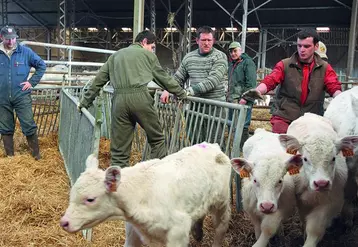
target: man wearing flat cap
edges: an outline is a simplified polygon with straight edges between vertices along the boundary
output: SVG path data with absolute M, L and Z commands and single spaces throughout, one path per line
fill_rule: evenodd
M 18 36 L 14 27 L 8 26 L 4 26 L 0 31 L 2 43 L 0 43 L 0 133 L 3 140 L 5 152 L 7 156 L 14 156 L 14 147 L 13 136 L 15 129 L 15 125 L 14 110 L 19 120 L 21 128 L 23 133 L 26 137 L 33 156 L 36 160 L 40 159 L 40 155 L 37 132 L 37 127 L 33 117 L 31 93 L 31 88 L 37 85 L 45 72 L 46 66 L 43 60 L 34 52 L 29 48 L 17 43 Z M 35 68 L 35 73 L 28 79 L 31 67 Z
M 248 90 L 256 87 L 257 81 L 256 71 L 256 67 L 251 57 L 244 53 L 242 51 L 240 43 L 235 41 L 229 45 L 229 53 L 228 80 L 227 102 L 237 103 L 250 106 L 249 107 L 245 121 L 240 147 L 241 150 L 244 143 L 248 138 L 249 136 L 249 128 L 251 120 L 251 116 L 252 108 L 254 101 L 242 99 L 242 94 Z M 232 111 L 229 111 L 229 119 L 232 119 Z

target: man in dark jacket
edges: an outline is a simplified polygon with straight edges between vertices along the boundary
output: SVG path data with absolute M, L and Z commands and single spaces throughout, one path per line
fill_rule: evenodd
M 273 133 L 286 133 L 289 125 L 293 121 L 308 112 L 314 113 L 319 115 L 323 115 L 323 105 L 325 96 L 325 92 L 334 97 L 341 93 L 341 84 L 338 80 L 337 76 L 331 65 L 326 62 L 315 52 L 319 47 L 319 37 L 316 31 L 309 29 L 298 32 L 297 42 L 297 51 L 290 58 L 284 59 L 277 63 L 272 72 L 264 78 L 260 85 L 253 91 L 246 92 L 245 95 L 259 95 L 264 94 L 274 89 L 278 86 L 271 119 L 272 129 Z
M 138 123 L 146 132 L 151 149 L 151 158 L 164 158 L 167 154 L 163 130 L 160 124 L 158 113 L 154 106 L 154 100 L 148 91 L 147 84 L 154 79 L 157 84 L 180 98 L 186 98 L 186 91 L 171 77 L 167 74 L 161 66 L 156 55 L 152 51 L 155 47 L 156 36 L 149 31 L 143 31 L 136 36 L 135 43 L 126 48 L 120 50 L 110 56 L 105 64 L 101 67 L 89 89 L 85 92 L 78 108 L 88 108 L 98 94 L 100 90 L 109 80 L 114 89 L 111 114 L 112 118 L 111 129 L 111 164 L 120 166 L 121 168 L 128 166 L 135 125 Z
M 15 129 L 14 109 L 19 119 L 22 131 L 26 137 L 33 156 L 37 161 L 40 157 L 36 123 L 33 118 L 31 92 L 31 88 L 37 85 L 45 72 L 46 66 L 43 60 L 34 52 L 30 48 L 17 44 L 16 39 L 18 37 L 14 28 L 9 26 L 6 26 L 1 29 L 0 33 L 2 41 L 0 45 L 0 95 L 0 134 L 2 135 L 5 151 L 7 156 L 14 156 L 14 150 L 13 136 Z M 28 78 L 31 67 L 35 67 L 36 71 L 29 80 Z
M 242 52 L 241 46 L 239 42 L 232 42 L 229 47 L 230 60 L 228 70 L 228 84 L 227 101 L 230 102 L 237 103 L 249 106 L 245 122 L 241 141 L 240 146 L 241 150 L 244 143 L 249 137 L 249 128 L 251 120 L 252 107 L 254 102 L 249 100 L 242 99 L 242 94 L 248 90 L 256 87 L 257 84 L 256 67 L 252 59 L 247 54 Z M 232 120 L 232 111 L 229 110 L 229 119 Z

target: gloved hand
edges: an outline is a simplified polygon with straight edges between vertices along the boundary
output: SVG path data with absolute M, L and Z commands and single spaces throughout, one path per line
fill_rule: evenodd
M 82 109 L 84 106 L 80 103 L 77 104 L 77 109 L 80 114 L 82 114 Z
M 186 89 L 186 96 L 194 96 L 195 94 L 193 89 L 191 88 L 193 87 L 190 87 Z
M 264 99 L 261 93 L 256 89 L 251 89 L 247 91 L 242 94 L 242 98 L 247 101 L 254 101 L 255 99 L 259 99 L 264 100 Z

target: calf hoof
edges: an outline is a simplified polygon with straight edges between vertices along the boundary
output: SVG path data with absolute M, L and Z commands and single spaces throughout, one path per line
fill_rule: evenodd
M 192 228 L 191 231 L 191 233 L 193 237 L 197 242 L 201 242 L 203 238 L 204 234 L 203 233 L 203 226 L 202 222 L 195 222 L 195 223 Z

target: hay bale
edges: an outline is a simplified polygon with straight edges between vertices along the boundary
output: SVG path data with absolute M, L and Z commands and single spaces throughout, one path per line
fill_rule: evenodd
M 266 108 L 256 108 L 254 107 L 252 111 L 252 118 L 251 123 L 249 127 L 249 131 L 252 133 L 258 128 L 262 128 L 268 131 L 272 131 L 272 127 L 270 123 L 271 114 L 270 113 L 270 109 Z

